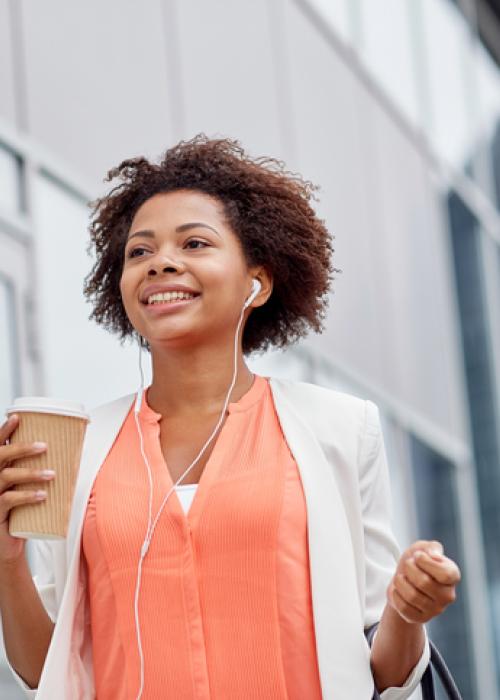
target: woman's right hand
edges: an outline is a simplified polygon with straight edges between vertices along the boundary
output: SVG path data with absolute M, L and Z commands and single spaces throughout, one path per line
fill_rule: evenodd
M 14 563 L 25 556 L 26 539 L 10 536 L 9 531 L 9 513 L 13 507 L 23 504 L 44 502 L 44 498 L 35 497 L 36 490 L 13 490 L 14 486 L 41 480 L 40 490 L 54 477 L 44 477 L 39 474 L 41 470 L 33 467 L 15 467 L 12 463 L 17 459 L 44 453 L 47 447 L 35 448 L 32 443 L 7 444 L 6 441 L 18 426 L 19 422 L 19 416 L 12 417 L 0 426 L 0 565 Z

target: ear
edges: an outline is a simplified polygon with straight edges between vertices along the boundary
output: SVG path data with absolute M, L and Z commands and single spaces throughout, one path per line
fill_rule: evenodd
M 261 288 L 256 298 L 258 301 L 257 307 L 266 303 L 272 292 L 273 286 L 273 280 L 272 275 L 266 267 L 262 266 L 256 266 L 250 269 L 251 278 L 255 278 L 259 280 Z M 255 304 L 251 304 L 255 307 Z

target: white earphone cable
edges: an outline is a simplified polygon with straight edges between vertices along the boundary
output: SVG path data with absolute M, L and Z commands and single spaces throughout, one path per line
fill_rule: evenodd
M 140 687 L 137 700 L 141 699 L 144 685 L 144 660 L 140 632 L 138 603 L 142 570 L 142 562 L 148 551 L 155 528 L 162 511 L 170 495 L 181 481 L 197 462 L 216 433 L 223 419 L 229 400 L 230 395 L 235 383 L 237 371 L 237 342 L 239 329 L 242 321 L 245 308 L 249 305 L 260 289 L 260 284 L 258 280 L 254 280 L 252 293 L 246 301 L 241 311 L 234 338 L 233 375 L 221 414 L 215 428 L 195 459 L 173 486 L 167 494 L 162 503 L 152 526 L 151 527 L 153 487 L 151 469 L 144 450 L 143 438 L 138 416 L 142 402 L 144 387 L 144 379 L 142 365 L 141 345 L 139 341 L 139 363 L 141 378 L 141 387 L 137 395 L 134 410 L 135 421 L 139 433 L 141 453 L 148 470 L 148 475 L 150 488 L 149 495 L 149 504 L 148 527 L 146 536 L 141 547 L 134 603 L 136 629 L 141 666 Z

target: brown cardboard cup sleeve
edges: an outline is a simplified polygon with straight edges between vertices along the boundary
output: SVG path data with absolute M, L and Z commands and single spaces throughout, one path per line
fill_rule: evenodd
M 40 539 L 66 539 L 70 512 L 81 458 L 85 434 L 90 417 L 85 412 L 82 404 L 74 401 L 49 397 L 24 397 L 16 398 L 11 406 L 7 408 L 6 415 L 16 413 L 19 417 L 18 427 L 10 437 L 10 444 L 44 441 L 47 445 L 46 451 L 15 460 L 11 466 L 33 468 L 37 470 L 50 469 L 56 472 L 54 479 L 45 482 L 40 480 L 15 486 L 13 490 L 45 490 L 47 494 L 45 500 L 17 506 L 10 511 L 9 520 L 9 533 L 16 537 Z

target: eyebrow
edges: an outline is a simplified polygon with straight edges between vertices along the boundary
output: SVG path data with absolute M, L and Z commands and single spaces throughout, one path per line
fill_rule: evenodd
M 180 233 L 195 227 L 203 227 L 208 228 L 218 235 L 220 238 L 220 235 L 216 229 L 209 225 L 202 222 L 190 222 L 178 226 L 175 230 L 176 233 Z M 155 238 L 155 234 L 153 230 L 145 229 L 147 230 L 141 230 L 134 233 L 128 237 L 127 242 L 133 238 L 137 236 L 143 236 L 151 238 Z

